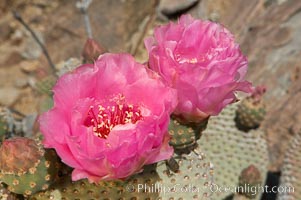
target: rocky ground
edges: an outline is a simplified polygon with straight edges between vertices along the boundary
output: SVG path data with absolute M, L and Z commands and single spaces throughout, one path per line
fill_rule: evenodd
M 289 140 L 300 129 L 301 115 L 301 86 L 300 82 L 301 68 L 301 0 L 254 0 L 250 1 L 238 0 L 147 0 L 94 0 L 88 10 L 92 26 L 93 36 L 106 49 L 111 52 L 128 52 L 134 54 L 139 61 L 144 62 L 147 58 L 143 45 L 143 38 L 151 34 L 155 25 L 164 23 L 168 20 L 175 20 L 181 13 L 189 13 L 196 17 L 220 22 L 235 34 L 244 52 L 249 57 L 249 78 L 256 85 L 264 84 L 269 89 L 265 96 L 268 114 L 261 128 L 266 131 L 270 154 L 270 171 L 280 171 L 284 154 Z M 0 5 L 0 105 L 7 106 L 16 110 L 26 115 L 40 112 L 41 96 L 34 88 L 35 83 L 50 73 L 50 67 L 41 49 L 22 25 L 12 15 L 13 10 L 17 11 L 36 33 L 48 50 L 52 60 L 58 67 L 60 62 L 67 60 L 71 57 L 80 58 L 83 46 L 87 38 L 83 15 L 76 6 L 76 1 L 64 0 L 1 0 Z

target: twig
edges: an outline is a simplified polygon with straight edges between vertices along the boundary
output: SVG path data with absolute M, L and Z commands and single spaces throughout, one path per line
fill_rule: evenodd
M 78 2 L 77 3 L 76 5 L 79 10 L 80 10 L 84 17 L 84 20 L 86 32 L 88 36 L 88 38 L 93 38 L 93 37 L 90 21 L 87 9 L 88 9 L 89 6 L 92 2 L 92 0 L 83 0 Z
M 9 108 L 9 109 L 11 112 L 16 114 L 23 118 L 27 116 L 26 115 L 17 110 L 13 108 Z
M 38 44 L 42 50 L 49 64 L 54 75 L 56 76 L 56 71 L 55 66 L 52 61 L 50 57 L 46 48 L 40 40 L 35 33 L 23 19 L 19 13 L 17 11 L 13 10 L 12 13 L 13 11 L 14 18 L 20 22 L 30 33 L 34 39 Z
M 84 15 L 84 18 L 86 30 L 88 37 L 90 38 L 94 37 L 92 35 L 92 31 L 89 18 L 88 14 L 86 9 L 81 9 L 81 11 Z

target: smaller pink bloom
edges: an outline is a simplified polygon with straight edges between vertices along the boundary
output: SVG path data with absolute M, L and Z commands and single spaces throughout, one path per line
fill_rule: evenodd
M 153 163 L 170 158 L 174 150 L 169 146 L 168 127 L 170 115 L 176 105 L 175 91 L 167 86 L 161 81 L 160 77 L 140 64 L 136 63 L 131 55 L 123 54 L 104 54 L 93 64 L 82 65 L 72 72 L 61 76 L 54 88 L 54 107 L 47 112 L 42 114 L 39 119 L 41 132 L 44 136 L 44 144 L 46 148 L 54 148 L 64 163 L 74 168 L 72 175 L 73 180 L 87 178 L 92 182 L 103 180 L 118 179 L 127 177 L 142 170 L 144 165 Z
M 211 115 L 218 115 L 224 107 L 236 100 L 235 91 L 252 92 L 252 84 L 244 80 L 247 72 L 247 60 L 240 50 L 239 45 L 235 43 L 233 35 L 225 28 L 218 24 L 208 21 L 195 20 L 189 15 L 183 15 L 176 24 L 170 23 L 159 27 L 155 29 L 154 37 L 146 38 L 145 44 L 149 54 L 149 67 L 159 73 L 171 87 L 175 88 L 178 92 L 178 98 L 179 102 L 174 113 L 187 120 L 195 122 L 200 121 Z

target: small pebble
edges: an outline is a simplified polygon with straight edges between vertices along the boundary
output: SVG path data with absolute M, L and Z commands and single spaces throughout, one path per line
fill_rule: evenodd
M 39 62 L 37 61 L 24 61 L 20 63 L 21 70 L 26 73 L 31 73 L 36 71 L 37 70 L 39 66 Z

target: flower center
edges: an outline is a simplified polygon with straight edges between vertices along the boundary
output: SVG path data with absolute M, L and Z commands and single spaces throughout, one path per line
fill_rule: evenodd
M 194 64 L 202 62 L 205 62 L 207 59 L 206 55 L 197 55 L 199 56 L 185 55 L 187 56 L 180 54 L 175 54 L 175 60 L 180 64 L 188 63 L 190 64 Z
M 134 124 L 138 121 L 142 119 L 143 117 L 140 110 L 138 105 L 128 104 L 125 101 L 125 97 L 121 95 L 116 98 L 110 99 L 110 105 L 105 106 L 101 105 L 93 106 L 90 107 L 87 118 L 84 124 L 88 127 L 93 127 L 94 134 L 99 137 L 106 139 L 113 128 L 117 125 L 127 124 L 130 123 Z
M 181 64 L 186 63 L 194 64 L 198 62 L 198 59 L 196 58 L 185 58 L 181 57 L 178 55 L 176 55 L 176 61 Z

